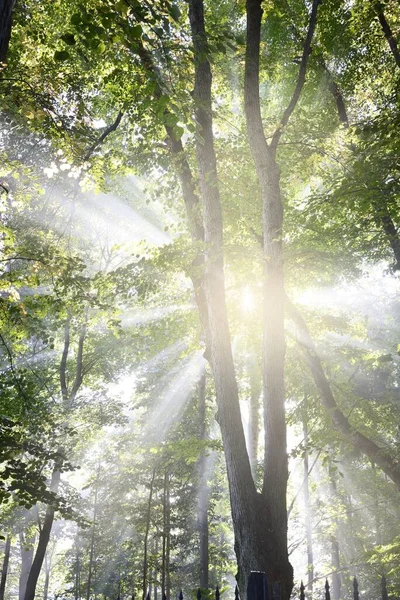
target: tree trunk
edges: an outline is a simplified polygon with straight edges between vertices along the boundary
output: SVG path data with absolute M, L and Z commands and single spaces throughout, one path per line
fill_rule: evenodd
M 259 414 L 261 390 L 261 377 L 259 371 L 259 367 L 255 350 L 248 361 L 248 366 L 250 385 L 249 414 L 248 448 L 249 458 L 254 482 L 257 483 L 257 478 L 258 456 L 257 457 L 259 435 L 260 431 L 260 419 Z
M 238 582 L 244 598 L 246 592 L 247 579 L 251 570 L 265 570 L 264 545 L 269 543 L 267 530 L 265 526 L 265 508 L 259 500 L 252 477 L 241 418 L 237 384 L 233 361 L 230 335 L 226 310 L 223 256 L 222 219 L 212 127 L 211 100 L 211 71 L 208 59 L 208 47 L 205 31 L 203 5 L 202 0 L 189 0 L 189 13 L 195 57 L 195 83 L 194 96 L 196 104 L 196 118 L 200 134 L 196 146 L 201 194 L 204 206 L 204 228 L 206 252 L 205 263 L 204 285 L 208 317 L 208 355 L 213 371 L 218 409 L 217 419 L 219 423 L 224 447 L 230 494 L 231 509 L 235 538 L 235 550 L 238 562 Z
M 19 534 L 20 543 L 21 563 L 21 570 L 19 580 L 19 600 L 24 600 L 26 589 L 27 582 L 29 574 L 32 564 L 34 551 L 35 537 L 26 538 L 21 530 Z
M 340 554 L 340 550 L 338 538 L 339 527 L 337 518 L 333 516 L 333 531 L 331 535 L 331 546 L 332 576 L 332 600 L 340 600 L 341 594 L 341 577 L 340 573 L 341 567 Z M 331 505 L 336 505 L 339 499 L 338 498 L 337 488 L 334 471 L 330 468 L 329 471 L 329 485 L 331 493 Z
M 90 600 L 92 580 L 94 557 L 95 530 L 96 525 L 97 509 L 98 485 L 99 472 L 100 468 L 97 468 L 97 478 L 94 497 L 93 516 L 93 521 L 91 530 L 90 545 L 90 549 L 88 571 L 88 577 L 86 595 L 86 600 Z
M 312 597 L 313 590 L 314 570 L 313 547 L 312 533 L 311 510 L 309 492 L 309 464 L 308 441 L 308 437 L 307 414 L 305 414 L 303 421 L 303 432 L 305 449 L 304 460 L 304 488 L 303 492 L 304 496 L 304 504 L 305 522 L 306 534 L 307 556 L 307 581 L 308 579 L 307 587 L 310 594 Z
M 209 584 L 208 570 L 209 558 L 208 546 L 209 540 L 208 515 L 209 495 L 209 491 L 207 483 L 207 468 L 206 453 L 203 449 L 199 459 L 199 484 L 198 507 L 199 552 L 200 558 L 200 588 L 204 590 L 208 590 Z M 207 439 L 206 426 L 206 376 L 204 372 L 198 384 L 198 402 L 200 429 L 200 439 L 204 441 Z
M 382 2 L 378 1 L 374 3 L 374 7 L 383 32 L 387 41 L 395 61 L 397 66 L 400 68 L 400 55 L 396 40 L 393 35 L 393 33 L 384 13 Z
M 364 435 L 351 425 L 348 419 L 337 405 L 336 400 L 333 394 L 328 380 L 325 375 L 321 362 L 306 324 L 299 311 L 288 300 L 287 305 L 287 310 L 290 317 L 296 325 L 298 330 L 297 336 L 297 340 L 302 350 L 317 388 L 319 390 L 321 399 L 323 405 L 330 415 L 334 428 L 342 434 L 347 441 L 354 445 L 355 448 L 363 453 L 383 471 L 396 485 L 400 491 L 400 463 L 390 455 L 386 450 Z
M 3 65 L 6 63 L 8 51 L 12 28 L 12 14 L 15 4 L 15 0 L 0 0 L 0 72 Z
M 263 569 L 267 574 L 270 585 L 279 582 L 281 598 L 289 598 L 293 585 L 293 570 L 289 562 L 287 548 L 287 519 L 286 496 L 288 471 L 286 445 L 284 374 L 285 343 L 284 338 L 284 301 L 282 241 L 283 209 L 280 190 L 280 173 L 276 158 L 276 151 L 280 137 L 296 106 L 305 80 L 306 68 L 316 21 L 318 0 L 313 2 L 309 26 L 305 42 L 297 81 L 293 95 L 282 117 L 280 125 L 273 135 L 271 145 L 267 143 L 262 123 L 259 90 L 260 45 L 262 12 L 261 0 L 247 0 L 246 6 L 247 20 L 247 31 L 245 69 L 245 108 L 248 139 L 261 189 L 262 205 L 264 272 L 263 389 L 265 447 L 262 504 L 266 522 L 263 563 Z
M 38 544 L 29 574 L 27 582 L 25 596 L 24 600 L 34 600 L 37 583 L 43 563 L 50 538 L 54 518 L 55 512 L 54 506 L 48 505 L 46 511 L 42 526 L 40 531 Z M 60 469 L 62 464 L 61 451 L 59 448 L 60 462 L 54 466 L 50 488 L 53 492 L 57 492 L 60 481 Z
M 48 595 L 50 578 L 51 565 L 50 561 L 47 560 L 47 555 L 45 555 L 44 563 L 45 579 L 44 583 L 43 600 L 47 600 L 48 599 Z
M 153 493 L 155 476 L 156 472 L 155 468 L 153 469 L 152 478 L 150 484 L 149 496 L 147 510 L 146 523 L 144 543 L 143 571 L 142 592 L 142 596 L 143 600 L 145 600 L 147 592 L 148 580 L 148 541 L 151 519 L 151 508 Z
M 0 600 L 4 600 L 6 585 L 8 572 L 8 568 L 10 556 L 11 548 L 11 538 L 9 534 L 6 539 L 4 551 L 4 555 L 2 569 L 0 584 Z

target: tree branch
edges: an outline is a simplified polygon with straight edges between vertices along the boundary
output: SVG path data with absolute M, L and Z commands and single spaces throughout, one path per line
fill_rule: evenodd
M 397 66 L 400 68 L 400 55 L 396 40 L 393 35 L 391 28 L 385 16 L 382 3 L 378 1 L 374 3 L 374 8 L 384 34 L 392 53 L 395 60 Z
M 87 162 L 93 153 L 104 141 L 109 135 L 117 129 L 122 119 L 124 113 L 120 110 L 114 122 L 105 129 L 98 139 L 87 151 L 83 158 L 83 162 Z
M 317 11 L 321 0 L 313 0 L 309 24 L 300 65 L 297 82 L 291 99 L 281 119 L 280 124 L 273 135 L 271 143 L 271 149 L 276 150 L 283 131 L 289 120 L 296 106 L 300 96 L 305 80 L 308 61 L 311 50 L 311 44 L 317 20 Z
M 310 370 L 316 386 L 320 393 L 321 400 L 323 405 L 328 412 L 332 420 L 333 427 L 344 436 L 344 438 L 365 455 L 371 461 L 375 462 L 386 475 L 394 482 L 398 489 L 400 489 L 400 464 L 383 448 L 355 428 L 350 422 L 338 405 L 334 396 L 329 382 L 324 372 L 321 361 L 317 353 L 316 348 L 304 319 L 296 307 L 286 298 L 286 305 L 287 313 L 295 324 L 298 330 L 296 337 Z
M 62 396 L 65 403 L 68 399 L 68 395 L 67 372 L 67 364 L 68 356 L 70 341 L 70 331 L 69 327 L 70 323 L 70 319 L 68 318 L 65 324 L 64 335 L 64 346 L 60 366 L 60 384 Z

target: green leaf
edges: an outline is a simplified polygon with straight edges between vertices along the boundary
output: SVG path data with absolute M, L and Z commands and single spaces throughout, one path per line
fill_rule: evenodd
M 141 38 L 141 37 L 143 33 L 142 27 L 139 25 L 135 25 L 131 27 L 129 31 L 132 38 L 138 39 Z
M 76 44 L 75 36 L 71 33 L 61 36 L 61 38 L 67 45 L 72 46 Z
M 68 60 L 69 56 L 69 52 L 63 50 L 61 51 L 56 51 L 54 54 L 54 59 L 57 61 L 64 61 Z
M 173 20 L 177 22 L 179 21 L 181 17 L 181 13 L 177 5 L 174 4 L 169 7 L 169 13 Z

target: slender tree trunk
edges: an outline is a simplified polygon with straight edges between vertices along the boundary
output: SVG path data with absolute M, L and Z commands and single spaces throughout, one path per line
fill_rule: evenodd
M 98 467 L 97 472 L 97 477 L 94 497 L 93 514 L 93 521 L 91 529 L 90 546 L 89 560 L 88 571 L 88 577 L 86 595 L 86 600 L 90 600 L 91 591 L 92 583 L 92 579 L 94 560 L 94 551 L 95 537 L 96 525 L 97 509 L 98 487 L 98 482 L 100 467 Z
M 337 516 L 333 516 L 333 531 L 331 535 L 331 558 L 333 571 L 331 576 L 332 580 L 332 600 L 340 600 L 341 594 L 341 574 L 340 576 L 341 569 L 340 550 L 338 537 L 339 527 Z M 339 501 L 334 471 L 330 467 L 329 472 L 329 484 L 331 495 L 331 504 L 334 505 Z
M 29 574 L 27 582 L 25 596 L 24 600 L 34 600 L 37 583 L 43 563 L 50 538 L 52 526 L 54 520 L 55 510 L 53 506 L 48 505 L 46 511 L 42 526 L 40 531 L 38 544 Z M 58 453 L 60 457 L 59 462 L 55 464 L 52 476 L 51 484 L 50 488 L 53 492 L 57 492 L 60 481 L 60 470 L 62 463 L 62 450 L 59 448 Z
M 287 310 L 290 317 L 296 325 L 298 330 L 297 334 L 297 340 L 302 350 L 317 388 L 319 390 L 322 403 L 325 408 L 331 417 L 334 428 L 342 434 L 355 448 L 363 453 L 383 471 L 396 485 L 400 489 L 400 463 L 388 453 L 385 448 L 381 447 L 372 440 L 360 432 L 352 425 L 339 407 L 333 394 L 328 380 L 324 372 L 321 361 L 317 353 L 315 346 L 305 322 L 299 311 L 288 300 L 287 305 Z
M 44 563 L 45 579 L 44 583 L 43 600 L 47 600 L 48 599 L 48 595 L 50 579 L 51 564 L 49 560 L 48 562 L 47 553 L 45 556 Z
M 199 481 L 198 514 L 199 545 L 200 565 L 200 588 L 207 590 L 209 586 L 208 572 L 209 556 L 208 546 L 209 542 L 208 514 L 209 498 L 209 491 L 207 481 L 207 468 L 206 453 L 203 449 L 199 459 Z M 206 376 L 204 372 L 198 384 L 198 401 L 200 432 L 200 439 L 204 441 L 207 439 L 206 424 Z
M 12 15 L 15 4 L 15 0 L 0 0 L 0 71 L 2 68 L 2 64 L 6 63 L 8 51 L 12 28 Z
M 0 600 L 4 600 L 6 586 L 8 571 L 9 562 L 11 549 L 11 537 L 9 534 L 6 539 L 4 551 L 4 556 L 3 560 L 1 576 L 0 585 Z
M 22 530 L 19 534 L 20 543 L 21 563 L 21 570 L 19 580 L 19 600 L 24 600 L 29 572 L 31 568 L 33 559 L 35 539 L 35 536 L 28 538 L 24 537 Z
M 170 475 L 168 472 L 166 482 L 166 524 L 165 522 L 166 530 L 166 553 L 165 557 L 166 579 L 166 596 L 167 600 L 169 600 L 171 596 L 171 588 L 170 565 L 170 560 L 171 538 L 171 516 L 170 493 Z
M 145 600 L 147 592 L 148 582 L 148 540 L 150 528 L 151 518 L 151 509 L 153 493 L 156 470 L 154 467 L 153 471 L 150 486 L 148 504 L 147 508 L 146 525 L 144 543 L 143 571 L 142 592 L 142 596 L 143 600 Z
M 303 420 L 303 433 L 305 449 L 303 468 L 304 466 L 304 508 L 306 533 L 307 555 L 307 577 L 308 581 L 307 586 L 309 592 L 312 596 L 313 591 L 314 569 L 313 547 L 312 532 L 311 509 L 309 491 L 309 464 L 308 441 L 308 437 L 307 414 L 306 414 Z

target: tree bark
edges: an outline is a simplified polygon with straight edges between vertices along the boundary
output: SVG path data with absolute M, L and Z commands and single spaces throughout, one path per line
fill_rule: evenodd
M 20 542 L 21 562 L 21 570 L 19 580 L 19 600 L 24 600 L 29 572 L 31 568 L 33 559 L 35 538 L 34 536 L 29 538 L 24 537 L 22 530 L 19 535 Z
M 147 592 L 148 580 L 148 540 L 150 528 L 151 518 L 151 508 L 156 470 L 154 467 L 150 484 L 149 496 L 147 510 L 146 523 L 144 543 L 143 571 L 142 592 L 142 596 L 143 600 L 145 600 Z
M 298 331 L 296 337 L 308 365 L 317 388 L 319 390 L 321 399 L 323 405 L 330 415 L 334 428 L 342 434 L 347 441 L 354 445 L 355 448 L 367 456 L 370 461 L 375 463 L 396 485 L 400 491 L 400 464 L 383 448 L 352 426 L 347 418 L 338 406 L 323 368 L 307 326 L 299 311 L 287 300 L 287 308 L 288 314 L 297 327 Z
M 48 595 L 50 579 L 51 564 L 48 560 L 47 558 L 47 554 L 45 555 L 44 564 L 45 577 L 43 595 L 43 600 L 48 600 Z
M 312 532 L 311 509 L 309 491 L 309 462 L 308 441 L 308 437 L 307 414 L 304 415 L 303 422 L 303 433 L 305 449 L 303 468 L 304 466 L 304 488 L 303 492 L 304 496 L 304 504 L 305 522 L 306 534 L 307 556 L 307 587 L 310 594 L 312 597 L 313 590 L 314 570 L 313 547 Z
M 400 55 L 396 40 L 394 36 L 390 26 L 387 20 L 383 10 L 383 6 L 381 2 L 377 1 L 374 5 L 375 10 L 383 32 L 387 41 L 395 61 L 398 68 L 400 68 Z
M 12 28 L 12 15 L 16 0 L 0 0 L 0 71 L 6 62 L 7 58 L 8 51 Z
M 338 537 L 339 533 L 339 527 L 338 520 L 334 515 L 333 520 L 333 531 L 331 535 L 331 558 L 333 571 L 331 576 L 332 580 L 332 585 L 331 587 L 332 591 L 331 595 L 333 600 L 340 600 L 341 594 L 341 588 L 342 584 L 341 579 L 341 570 L 340 549 Z M 336 483 L 335 476 L 331 468 L 329 470 L 329 485 L 332 497 L 331 504 L 335 506 L 338 499 L 337 487 Z
M 6 539 L 4 551 L 4 556 L 3 560 L 1 577 L 0 584 L 0 600 L 4 600 L 6 586 L 8 571 L 9 562 L 11 549 L 11 537 L 9 534 Z
M 257 483 L 257 477 L 258 457 L 257 453 L 258 449 L 258 442 L 260 430 L 260 418 L 259 411 L 260 407 L 261 385 L 261 375 L 259 372 L 257 357 L 255 352 L 253 352 L 248 362 L 249 377 L 250 383 L 249 416 L 248 449 L 249 458 L 254 482 Z
M 263 569 L 264 562 L 261 556 L 261 548 L 267 536 L 267 532 L 262 525 L 265 513 L 258 501 L 258 497 L 251 474 L 240 411 L 238 391 L 232 355 L 231 341 L 226 309 L 223 256 L 222 219 L 212 125 L 211 96 L 211 71 L 208 58 L 209 54 L 204 22 L 203 4 L 201 0 L 189 0 L 189 14 L 195 58 L 195 79 L 194 96 L 196 108 L 196 118 L 199 132 L 196 147 L 201 195 L 204 209 L 204 231 L 206 252 L 205 263 L 204 285 L 208 320 L 208 352 L 214 378 L 218 408 L 217 419 L 219 423 L 224 447 L 230 494 L 231 509 L 235 538 L 235 550 L 238 562 L 238 579 L 242 594 L 246 593 L 247 581 L 250 571 Z
M 98 482 L 100 467 L 98 467 L 97 472 L 97 477 L 94 497 L 93 516 L 93 521 L 91 529 L 90 546 L 89 560 L 88 571 L 88 577 L 86 595 L 86 600 L 90 600 L 92 581 L 94 558 L 95 531 L 96 525 L 97 509 L 98 487 Z
M 262 219 L 263 223 L 264 285 L 263 377 L 264 423 L 265 444 L 263 489 L 262 494 L 263 502 L 268 511 L 267 526 L 270 547 L 264 559 L 269 583 L 279 582 L 282 598 L 289 597 L 293 586 L 293 570 L 289 562 L 287 548 L 287 519 L 286 496 L 288 471 L 286 445 L 284 370 L 285 342 L 284 337 L 284 302 L 282 242 L 283 208 L 280 189 L 280 171 L 275 157 L 280 138 L 298 102 L 305 80 L 308 58 L 317 17 L 318 0 L 313 1 L 310 20 L 294 92 L 269 145 L 266 139 L 262 122 L 259 89 L 260 42 L 262 13 L 261 0 L 247 0 L 246 6 L 247 20 L 247 31 L 245 69 L 245 108 L 248 139 L 260 185 L 263 209 Z
M 207 472 L 206 453 L 203 449 L 199 459 L 199 483 L 198 506 L 199 555 L 200 559 L 200 588 L 204 590 L 208 590 L 209 584 L 209 572 L 208 574 L 209 556 L 208 546 L 209 540 L 208 513 L 209 499 L 209 491 L 207 481 Z M 206 376 L 204 372 L 198 384 L 198 403 L 200 430 L 199 435 L 200 439 L 204 441 L 207 439 L 206 422 Z
M 38 580 L 50 538 L 52 526 L 54 520 L 55 510 L 53 506 L 48 505 L 46 511 L 42 526 L 40 531 L 38 544 L 29 574 L 27 582 L 24 600 L 34 600 Z M 53 492 L 57 492 L 59 486 L 61 473 L 60 470 L 63 461 L 61 448 L 58 451 L 59 459 L 56 463 L 53 470 L 51 484 L 50 488 Z

